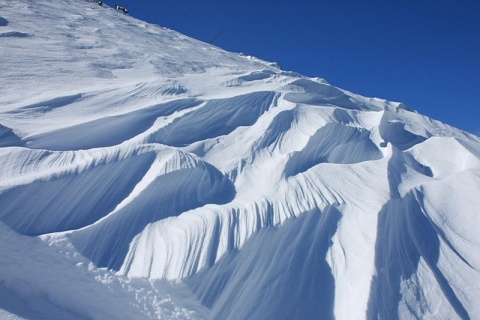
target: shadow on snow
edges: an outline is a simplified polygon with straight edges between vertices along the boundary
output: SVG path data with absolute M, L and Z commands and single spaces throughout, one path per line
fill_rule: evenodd
M 197 274 L 186 280 L 187 283 L 206 306 L 212 309 L 213 319 L 316 319 L 321 315 L 323 319 L 334 319 L 333 313 L 335 289 L 334 278 L 330 267 L 326 260 L 327 253 L 332 243 L 331 238 L 336 232 L 341 213 L 335 207 L 329 207 L 323 213 L 318 210 L 303 214 L 297 218 L 286 221 L 284 225 L 278 227 L 263 229 L 246 242 L 242 248 L 223 257 L 216 265 Z

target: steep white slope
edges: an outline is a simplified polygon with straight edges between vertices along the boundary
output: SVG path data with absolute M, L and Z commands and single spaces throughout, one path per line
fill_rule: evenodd
M 0 238 L 2 243 L 0 271 L 0 310 L 0 318 L 14 314 L 23 319 L 135 319 L 162 318 L 169 319 L 177 317 L 185 319 L 206 318 L 206 310 L 192 299 L 188 290 L 182 286 L 173 287 L 160 281 L 131 280 L 117 276 L 106 270 L 99 270 L 90 262 L 79 254 L 67 243 L 50 246 L 35 237 L 26 237 L 14 232 L 2 223 L 0 227 Z
M 0 234 L 6 246 L 0 253 L 7 263 L 0 267 L 1 305 L 4 314 L 38 318 L 111 318 L 316 319 L 475 318 L 480 316 L 480 273 L 478 218 L 480 182 L 480 138 L 418 114 L 401 104 L 374 98 L 366 98 L 335 87 L 320 78 L 308 78 L 278 69 L 274 64 L 238 54 L 229 53 L 161 27 L 148 24 L 88 1 L 20 1 L 6 3 L 0 21 L 0 55 L 5 62 L 1 64 L 0 97 Z

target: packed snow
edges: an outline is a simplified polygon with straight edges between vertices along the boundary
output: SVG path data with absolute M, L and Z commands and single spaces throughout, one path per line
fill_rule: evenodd
M 480 210 L 480 138 L 419 114 L 399 102 L 364 97 L 331 85 L 323 79 L 305 77 L 258 58 L 225 51 L 160 26 L 149 24 L 92 1 L 53 0 L 20 0 L 3 3 L 0 15 L 0 292 L 0 319 L 433 319 L 475 319 L 480 317 Z

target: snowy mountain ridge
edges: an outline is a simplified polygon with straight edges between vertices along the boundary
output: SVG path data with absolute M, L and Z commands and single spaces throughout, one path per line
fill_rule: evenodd
M 0 90 L 0 236 L 7 247 L 1 250 L 0 286 L 0 317 L 44 319 L 166 318 L 199 319 L 392 319 L 428 318 L 471 319 L 480 316 L 480 269 L 478 219 L 480 180 L 480 138 L 418 114 L 400 103 L 364 97 L 330 85 L 322 78 L 308 78 L 253 57 L 231 53 L 87 1 L 20 0 L 6 4 L 0 18 L 1 85 Z

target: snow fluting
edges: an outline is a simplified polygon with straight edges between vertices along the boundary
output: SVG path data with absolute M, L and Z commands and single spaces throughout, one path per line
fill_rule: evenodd
M 398 102 L 364 97 L 336 87 L 321 78 L 308 78 L 252 56 L 228 52 L 157 25 L 152 25 L 91 1 L 20 0 L 3 3 L 0 19 L 0 318 L 10 319 L 475 319 L 480 317 L 480 233 L 480 138 L 422 115 Z

